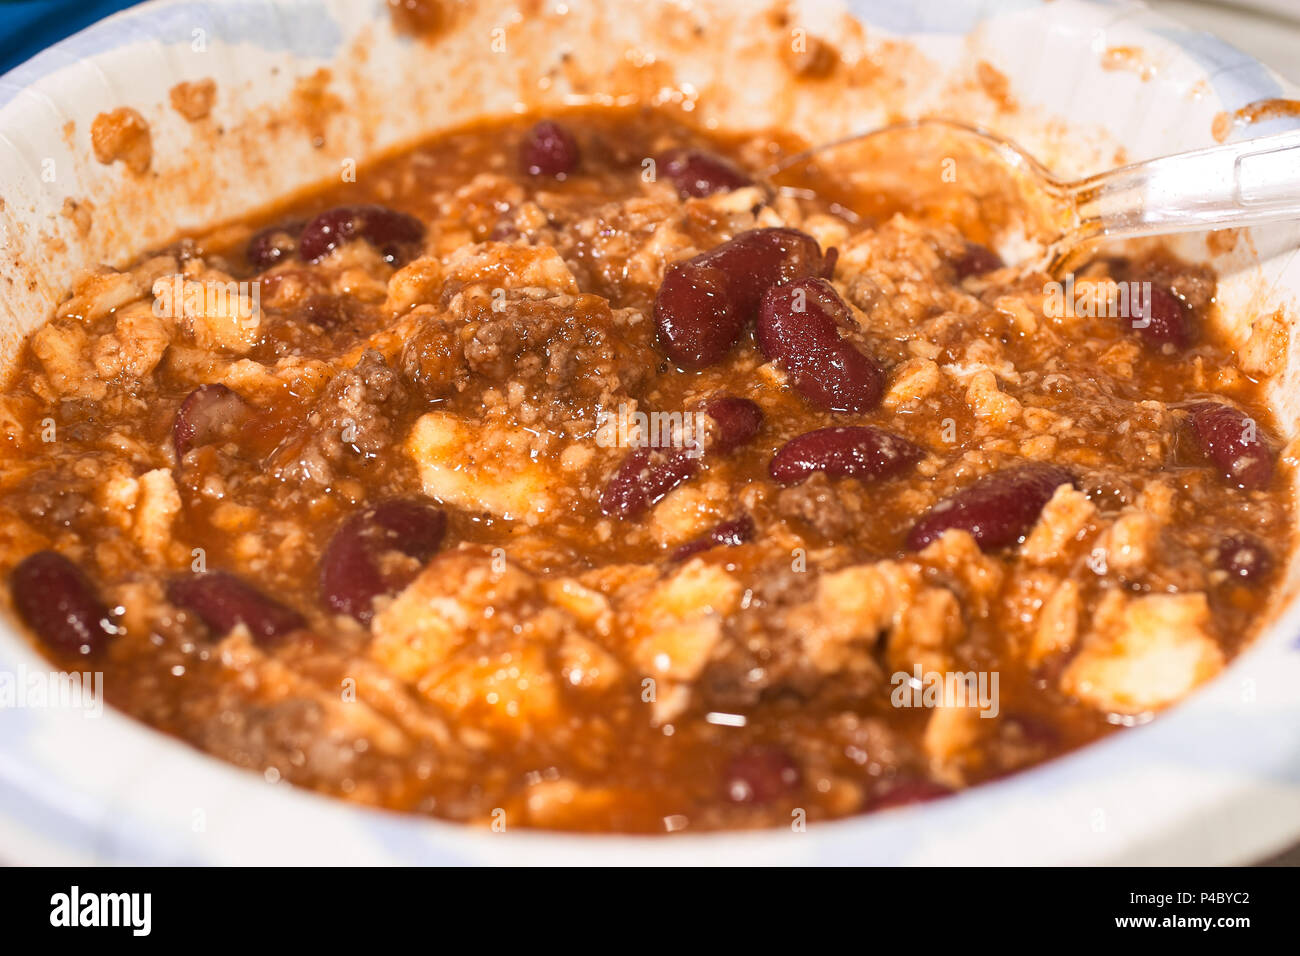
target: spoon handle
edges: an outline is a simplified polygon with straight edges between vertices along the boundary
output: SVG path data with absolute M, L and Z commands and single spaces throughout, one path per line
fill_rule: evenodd
M 1064 186 L 1074 203 L 1077 220 L 1068 238 L 1071 243 L 1096 238 L 1123 238 L 1256 225 L 1287 219 L 1300 219 L 1300 129 L 1169 156 L 1122 167 Z

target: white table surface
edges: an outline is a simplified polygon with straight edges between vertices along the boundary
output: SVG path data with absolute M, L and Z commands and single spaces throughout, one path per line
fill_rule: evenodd
M 1216 35 L 1256 58 L 1293 83 L 1300 84 L 1300 0 L 1220 0 L 1216 2 L 1201 0 L 1147 0 L 1149 6 L 1164 15 L 1193 27 Z

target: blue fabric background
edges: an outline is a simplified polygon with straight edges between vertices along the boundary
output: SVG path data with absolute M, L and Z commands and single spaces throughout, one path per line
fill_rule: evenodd
M 48 46 L 114 12 L 136 4 L 140 0 L 0 0 L 0 75 L 5 73 Z

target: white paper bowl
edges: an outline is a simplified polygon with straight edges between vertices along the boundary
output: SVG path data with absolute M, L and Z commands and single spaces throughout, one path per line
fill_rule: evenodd
M 779 26 L 752 3 L 546 2 L 526 21 L 500 2 L 477 2 L 434 44 L 395 37 L 380 0 L 228 0 L 219 4 L 157 0 L 78 33 L 0 79 L 0 356 L 11 359 L 21 336 L 43 320 L 79 272 L 101 261 L 122 264 L 180 231 L 240 215 L 384 149 L 485 113 L 609 96 L 689 103 L 704 120 L 733 128 L 785 124 L 815 141 L 926 111 L 974 119 L 1010 134 L 1063 174 L 1084 174 L 1115 163 L 1119 144 L 1133 160 L 1208 144 L 1215 114 L 1288 91 L 1268 70 L 1221 42 L 1158 19 L 1139 4 L 1025 0 L 857 0 L 858 26 L 833 2 L 807 2 Z M 73 710 L 0 709 L 0 852 L 12 862 L 219 863 L 545 862 L 550 863 L 1230 863 L 1260 858 L 1300 836 L 1300 604 L 1291 601 L 1260 639 L 1217 680 L 1150 725 L 1130 730 L 1060 760 L 937 803 L 791 831 L 639 839 L 481 830 L 349 806 L 233 769 L 112 711 L 92 720 Z M 1221 293 L 1239 342 L 1255 316 L 1300 314 L 1300 232 L 1295 226 L 1259 232 L 1214 263 L 1225 275 Z M 96 113 L 125 105 L 137 108 L 151 124 L 155 174 L 142 181 L 92 158 L 88 130 Z M 779 55 L 796 30 L 832 41 L 853 66 L 831 80 L 795 84 Z M 324 66 L 341 110 L 325 127 L 324 147 L 313 148 L 292 104 L 294 82 Z M 190 125 L 167 105 L 171 85 L 207 76 L 217 79 L 218 101 L 211 120 Z M 1300 401 L 1299 346 L 1273 388 L 1284 428 L 1293 432 Z M 0 621 L 0 672 L 45 667 L 22 636 Z M 973 79 L 981 59 L 1007 74 L 1019 111 L 1003 114 Z M 61 212 L 67 197 L 93 200 L 95 226 L 83 237 Z M 1105 50 L 1140 48 L 1129 69 L 1103 68 Z M 1205 237 L 1189 237 L 1179 247 L 1184 256 L 1206 258 Z

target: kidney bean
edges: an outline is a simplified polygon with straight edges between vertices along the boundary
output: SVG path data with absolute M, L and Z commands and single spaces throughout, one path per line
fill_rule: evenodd
M 317 262 L 344 243 L 363 238 L 376 248 L 388 263 L 400 266 L 419 253 L 425 234 L 425 225 L 413 216 L 377 205 L 338 206 L 321 213 L 307 223 L 299 237 L 297 253 L 302 261 Z
M 1241 532 L 1223 537 L 1218 544 L 1217 566 L 1228 573 L 1232 579 L 1236 579 L 1244 583 L 1255 584 L 1268 575 L 1273 563 L 1270 551 L 1265 544 L 1253 535 Z
M 704 536 L 681 545 L 672 552 L 669 558 L 669 562 L 677 562 L 717 546 L 734 547 L 752 540 L 756 530 L 752 519 L 747 514 L 740 517 L 719 523 Z
M 395 499 L 377 504 L 366 512 L 371 523 L 378 529 L 383 543 L 389 550 L 397 550 L 420 561 L 426 561 L 434 555 L 440 547 L 446 531 L 447 515 L 443 510 L 423 502 L 404 499 Z
M 264 228 L 252 236 L 246 246 L 245 257 L 251 266 L 259 272 L 264 271 L 279 262 L 287 259 L 296 252 L 298 238 L 306 224 L 304 220 L 298 219 Z
M 950 262 L 959 280 L 975 275 L 980 275 L 1001 268 L 1003 263 L 999 255 L 987 247 L 973 242 L 966 242 L 963 252 Z
M 763 419 L 761 409 L 752 401 L 732 396 L 720 395 L 706 400 L 698 406 L 699 413 L 705 414 L 714 421 L 706 440 L 709 444 L 694 449 L 648 447 L 636 449 L 629 454 L 608 481 L 600 499 L 602 513 L 625 518 L 636 517 L 665 497 L 672 489 L 694 476 L 704 455 L 725 455 L 751 440 L 757 434 Z
M 636 517 L 661 500 L 673 489 L 693 476 L 699 468 L 699 458 L 690 456 L 685 448 L 662 449 L 645 447 L 634 450 L 627 456 L 606 485 L 600 500 L 600 506 L 603 514 L 625 518 Z
M 944 785 L 928 779 L 920 777 L 898 780 L 882 793 L 874 797 L 868 804 L 868 810 L 874 811 L 905 806 L 929 801 L 950 795 L 953 791 Z
M 719 362 L 742 335 L 746 319 L 728 285 L 726 276 L 721 270 L 689 260 L 669 267 L 655 300 L 654 311 L 658 341 L 665 354 L 678 366 L 689 369 L 700 369 Z
M 71 560 L 52 550 L 44 550 L 25 557 L 11 572 L 10 583 L 15 610 L 27 626 L 31 628 L 44 643 L 59 653 L 93 655 L 101 651 L 118 629 L 112 622 L 108 608 L 102 602 L 88 578 Z
M 730 162 L 715 154 L 695 149 L 677 148 L 666 151 L 657 158 L 657 165 L 664 175 L 675 187 L 682 198 L 703 197 L 719 192 L 730 191 L 754 184 L 753 180 Z
M 1220 469 L 1225 478 L 1244 489 L 1251 490 L 1264 488 L 1271 482 L 1275 465 L 1275 453 L 1262 436 L 1254 420 L 1239 410 L 1223 404 L 1206 402 L 1191 407 L 1189 419 L 1195 439 L 1207 458 Z
M 719 545 L 731 547 L 737 546 L 752 540 L 756 530 L 752 519 L 747 514 L 740 517 L 719 523 L 709 533 L 710 540 Z
M 353 321 L 355 300 L 350 297 L 327 294 L 313 294 L 306 298 L 299 307 L 295 320 L 304 324 L 313 325 L 327 332 L 343 327 Z
M 1066 470 L 1052 465 L 1037 463 L 988 474 L 935 505 L 914 524 L 905 541 L 909 550 L 920 550 L 951 528 L 968 531 L 984 551 L 1018 543 L 1035 524 L 1043 508 L 1060 484 L 1074 484 L 1074 477 Z
M 392 500 L 358 511 L 345 520 L 333 536 L 322 558 L 320 574 L 320 587 L 324 603 L 334 612 L 350 615 L 365 625 L 374 615 L 374 598 L 397 590 L 407 583 L 405 579 L 384 566 L 383 555 L 387 552 L 400 552 L 422 563 L 428 561 L 440 547 L 445 534 L 447 521 L 445 512 L 425 503 L 406 500 Z
M 796 389 L 815 406 L 835 411 L 864 412 L 875 406 L 882 396 L 884 385 L 883 375 L 875 362 L 839 334 L 839 328 L 852 322 L 849 308 L 825 279 L 806 278 L 770 288 L 763 298 L 756 327 L 758 343 L 765 357 L 778 362 L 790 376 Z
M 753 317 L 765 292 L 773 285 L 823 275 L 825 261 L 817 241 L 810 235 L 790 228 L 772 227 L 746 231 L 690 260 L 719 269 L 727 276 L 728 284 L 746 320 Z
M 223 636 L 242 623 L 249 630 L 255 643 L 265 646 L 284 636 L 306 627 L 305 619 L 296 611 L 267 596 L 235 575 L 224 571 L 211 571 L 172 580 L 166 590 L 168 601 L 196 614 L 212 631 Z
M 758 307 L 763 292 L 773 284 L 820 274 L 826 265 L 814 238 L 791 228 L 770 228 L 746 231 L 704 253 L 668 267 L 653 308 L 660 346 L 673 361 L 684 368 L 697 369 L 719 362 L 739 338 Z
M 522 235 L 516 222 L 512 219 L 503 217 L 494 224 L 488 235 L 488 240 L 495 242 L 512 242 Z
M 761 408 L 753 401 L 737 397 L 723 395 L 709 398 L 701 404 L 700 411 L 711 419 L 716 426 L 712 433 L 712 443 L 707 447 L 710 453 L 727 454 L 752 440 L 761 428 L 764 418 Z
M 1151 284 L 1149 304 L 1143 295 L 1134 296 L 1130 301 L 1131 318 L 1123 320 L 1149 343 L 1159 346 L 1169 343 L 1178 348 L 1185 348 L 1191 342 L 1191 324 L 1186 307 L 1178 298 L 1162 286 Z
M 790 754 L 780 747 L 769 745 L 758 745 L 750 748 L 732 758 L 728 763 L 724 773 L 724 792 L 728 800 L 738 803 L 768 804 L 794 794 L 800 786 L 802 775 L 799 767 Z
M 580 160 L 580 152 L 575 139 L 567 129 L 553 121 L 545 120 L 534 125 L 525 136 L 520 146 L 519 161 L 521 169 L 528 175 L 536 176 L 543 175 L 562 179 L 576 170 Z
M 249 417 L 251 409 L 238 393 L 219 383 L 201 385 L 190 393 L 178 408 L 173 424 L 173 442 L 178 460 L 191 448 L 230 438 L 238 426 Z
M 791 440 L 780 448 L 770 463 L 769 473 L 776 482 L 787 485 L 800 482 L 819 470 L 832 477 L 850 477 L 862 480 L 888 477 L 915 463 L 923 455 L 923 449 L 895 434 L 870 426 L 826 427 L 806 433 Z

